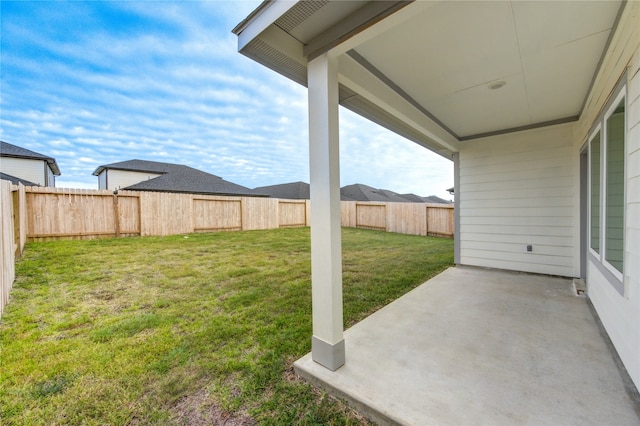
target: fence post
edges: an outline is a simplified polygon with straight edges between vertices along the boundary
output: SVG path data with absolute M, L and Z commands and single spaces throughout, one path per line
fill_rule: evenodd
M 20 215 L 19 192 L 19 188 L 11 186 L 11 193 L 13 205 L 12 214 L 14 233 L 15 255 L 17 257 L 21 256 L 20 233 Z
M 114 215 L 115 229 L 115 234 L 116 238 L 120 238 L 120 231 L 119 216 L 118 199 L 118 195 L 114 193 L 113 198 Z
M 426 236 L 429 236 L 429 212 L 430 208 L 427 204 L 426 209 Z

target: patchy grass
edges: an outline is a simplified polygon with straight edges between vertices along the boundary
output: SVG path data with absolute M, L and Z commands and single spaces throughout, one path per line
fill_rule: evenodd
M 246 232 L 199 234 L 184 236 L 31 243 L 17 266 L 17 279 L 0 327 L 0 420 L 2 424 L 52 425 L 57 424 L 162 424 L 201 425 L 210 424 L 360 424 L 366 421 L 345 406 L 294 377 L 292 363 L 310 350 L 311 318 L 309 228 Z M 351 325 L 453 264 L 453 240 L 393 234 L 354 229 L 343 229 L 345 324 Z

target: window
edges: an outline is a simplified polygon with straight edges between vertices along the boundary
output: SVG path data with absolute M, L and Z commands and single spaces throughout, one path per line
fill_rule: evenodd
M 621 282 L 623 277 L 624 259 L 625 161 L 625 100 L 623 88 L 601 120 L 596 126 L 595 134 L 589 141 L 589 239 L 591 252 L 594 257 Z

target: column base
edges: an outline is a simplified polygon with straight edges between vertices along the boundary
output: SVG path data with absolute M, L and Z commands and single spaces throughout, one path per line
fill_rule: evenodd
M 332 371 L 336 370 L 345 364 L 345 343 L 344 339 L 334 344 L 331 344 L 312 335 L 312 357 L 313 361 Z

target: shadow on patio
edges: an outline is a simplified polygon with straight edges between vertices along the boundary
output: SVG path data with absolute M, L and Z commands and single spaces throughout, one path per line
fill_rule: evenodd
M 310 354 L 297 361 L 295 367 L 299 375 L 334 395 L 340 397 L 378 423 L 423 424 L 531 424 L 542 425 L 593 424 L 640 425 L 637 394 L 619 369 L 607 339 L 601 335 L 586 298 L 576 296 L 572 280 L 567 279 L 464 267 L 449 269 L 346 331 L 346 364 L 334 373 L 313 362 Z

